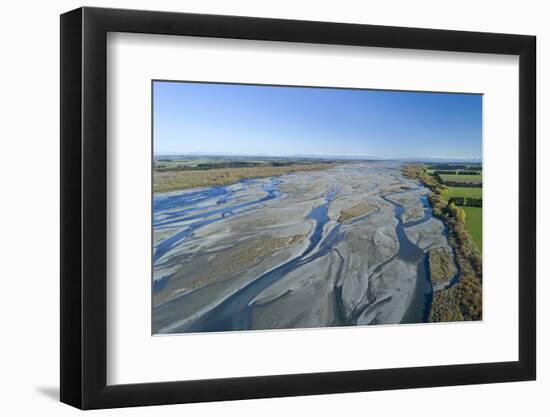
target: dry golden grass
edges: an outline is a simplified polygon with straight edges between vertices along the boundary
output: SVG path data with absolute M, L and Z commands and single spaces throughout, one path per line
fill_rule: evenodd
M 341 211 L 340 215 L 338 219 L 338 222 L 342 223 L 353 218 L 359 217 L 368 214 L 375 208 L 365 202 L 361 202 L 347 209 Z
M 482 286 L 479 277 L 472 275 L 466 275 L 461 277 L 460 281 L 455 285 L 449 289 L 436 292 L 433 295 L 432 307 L 429 318 L 429 322 L 468 321 L 482 320 Z
M 234 273 L 258 264 L 265 257 L 279 250 L 288 246 L 298 244 L 304 241 L 306 235 L 301 234 L 284 237 L 280 237 L 265 239 L 243 245 L 236 249 L 231 249 L 217 254 L 207 269 L 201 274 L 190 284 L 183 288 L 171 290 L 168 297 L 172 298 L 182 293 L 211 284 L 227 277 Z
M 154 171 L 153 178 L 153 189 L 155 193 L 181 190 L 191 188 L 233 184 L 245 178 L 261 178 L 274 176 L 289 172 L 300 171 L 309 171 L 326 169 L 335 166 L 335 164 L 329 163 L 317 163 L 315 164 L 296 164 L 284 166 L 247 167 L 237 168 L 217 168 L 205 170 L 160 171 Z
M 442 248 L 437 248 L 429 251 L 429 259 L 430 275 L 431 279 L 434 284 L 447 283 L 452 277 L 456 271 L 451 253 L 446 250 Z

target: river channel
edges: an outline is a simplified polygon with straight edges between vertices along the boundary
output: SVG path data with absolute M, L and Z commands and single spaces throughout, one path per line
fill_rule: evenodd
M 170 261 L 170 252 L 188 239 L 193 239 L 194 233 L 202 227 L 242 213 L 259 205 L 280 198 L 285 194 L 278 189 L 285 176 L 258 180 L 245 180 L 233 185 L 212 187 L 180 193 L 173 193 L 155 196 L 153 203 L 153 227 L 155 232 L 176 228 L 176 232 L 157 242 L 153 249 L 153 266 L 166 266 Z M 253 300 L 264 290 L 292 271 L 329 253 L 343 236 L 340 232 L 340 223 L 334 222 L 329 228 L 329 207 L 334 198 L 338 196 L 339 188 L 335 187 L 326 191 L 322 203 L 313 208 L 306 218 L 315 224 L 308 237 L 307 245 L 301 253 L 278 266 L 264 273 L 223 299 L 211 309 L 192 321 L 183 321 L 181 326 L 171 329 L 170 333 L 187 332 L 214 332 L 250 329 L 252 312 L 254 308 Z M 412 300 L 401 322 L 406 323 L 421 323 L 427 321 L 431 306 L 433 289 L 429 273 L 428 256 L 420 247 L 409 239 L 405 231 L 409 227 L 416 226 L 431 220 L 433 215 L 426 193 L 419 193 L 424 211 L 422 218 L 405 223 L 403 219 L 404 207 L 392 198 L 398 194 L 414 191 L 422 191 L 423 185 L 417 188 L 380 195 L 385 202 L 392 205 L 397 222 L 395 233 L 399 244 L 397 254 L 384 263 L 397 259 L 417 265 L 417 278 Z M 171 307 L 172 303 L 185 303 L 191 292 L 156 306 L 153 312 L 153 320 L 156 313 Z M 354 324 L 358 314 L 346 318 L 342 311 L 337 311 L 334 323 L 344 326 Z M 169 281 L 170 275 L 155 278 L 152 291 L 159 291 Z M 247 199 L 241 196 L 253 187 L 261 189 L 262 193 L 259 198 Z M 369 221 L 367 214 L 360 221 Z M 339 289 L 335 288 L 337 299 Z M 174 318 L 175 323 L 181 318 Z M 370 306 L 365 304 L 363 310 Z

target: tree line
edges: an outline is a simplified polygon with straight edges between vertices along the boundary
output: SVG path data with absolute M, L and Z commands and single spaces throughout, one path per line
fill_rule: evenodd
M 433 173 L 439 175 L 439 174 L 446 175 L 481 175 L 481 171 L 470 170 L 466 171 L 462 170 L 457 171 L 453 170 L 437 170 Z
M 476 198 L 464 197 L 460 196 L 458 197 L 450 197 L 448 201 L 449 203 L 453 203 L 457 206 L 465 206 L 478 207 L 482 207 L 482 199 L 480 198 Z
M 418 166 L 410 165 L 403 168 L 405 175 L 410 178 L 417 179 L 423 182 L 427 187 L 431 189 L 432 193 L 429 197 L 430 202 L 432 206 L 432 214 L 444 220 L 448 224 L 450 231 L 456 236 L 458 253 L 466 260 L 468 260 L 473 270 L 481 279 L 482 273 L 482 258 L 467 230 L 465 225 L 466 215 L 465 210 L 452 201 L 444 199 L 441 194 L 446 190 L 445 186 L 437 180 L 436 175 L 429 175 L 426 169 Z
M 442 184 L 452 183 L 453 186 L 467 187 L 471 187 L 474 188 L 482 186 L 482 185 L 481 181 L 477 182 L 454 180 L 450 182 L 448 181 L 444 181 L 441 177 L 439 173 L 438 175 L 435 171 L 432 177 L 436 179 L 438 183 Z

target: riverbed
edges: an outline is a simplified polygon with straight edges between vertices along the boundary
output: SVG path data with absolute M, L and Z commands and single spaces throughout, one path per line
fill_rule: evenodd
M 153 196 L 153 333 L 172 333 L 322 327 L 426 322 L 430 311 L 433 289 L 429 274 L 428 251 L 442 247 L 450 252 L 445 225 L 433 216 L 427 197 L 429 191 L 419 183 L 403 177 L 399 164 L 387 162 L 346 163 L 323 171 L 288 173 L 277 177 L 243 180 L 236 184 L 160 194 Z M 342 212 L 358 204 L 371 208 L 369 212 L 342 222 L 338 221 Z

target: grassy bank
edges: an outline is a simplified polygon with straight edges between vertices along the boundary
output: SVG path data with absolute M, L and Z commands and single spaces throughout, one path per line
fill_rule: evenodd
M 475 244 L 477 249 L 482 252 L 482 207 L 462 206 L 461 207 L 465 214 L 465 224 L 467 229 Z M 482 187 L 460 187 L 448 186 L 440 193 L 443 200 L 448 201 L 452 198 L 478 199 L 482 200 Z
M 466 225 L 475 243 L 478 250 L 482 252 L 482 207 L 463 207 L 466 214 Z
M 458 207 L 453 203 L 448 203 L 448 193 L 452 193 L 452 186 L 451 190 L 442 184 L 421 165 L 408 165 L 403 168 L 404 175 L 422 182 L 432 191 L 430 198 L 434 216 L 438 217 L 444 221 L 449 229 L 449 242 L 454 251 L 457 263 L 460 269 L 460 279 L 452 288 L 434 291 L 429 321 L 436 322 L 470 320 L 480 320 L 482 316 L 482 261 L 481 254 L 467 226 L 468 211 L 464 210 L 471 207 Z M 479 212 L 479 226 L 474 226 L 476 222 L 476 215 L 472 213 L 471 225 L 481 231 L 481 207 L 475 207 Z
M 321 170 L 336 166 L 332 163 L 311 163 L 309 164 L 293 164 L 281 166 L 271 166 L 237 167 L 188 170 L 154 170 L 153 177 L 153 189 L 155 193 L 181 190 L 191 188 L 233 184 L 245 178 L 262 178 L 274 176 L 289 172 Z

